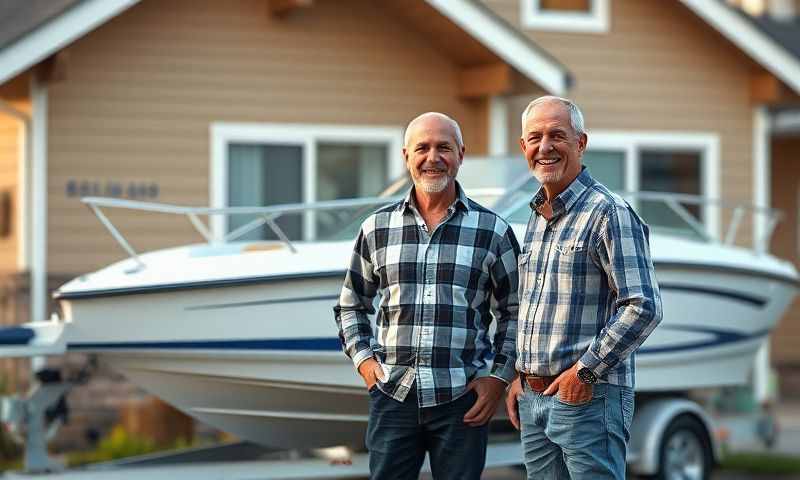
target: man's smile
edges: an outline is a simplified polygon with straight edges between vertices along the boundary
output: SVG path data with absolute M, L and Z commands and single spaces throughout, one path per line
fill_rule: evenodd
M 537 164 L 545 166 L 553 165 L 559 162 L 562 159 L 559 157 L 555 158 L 545 158 L 537 159 L 536 162 Z

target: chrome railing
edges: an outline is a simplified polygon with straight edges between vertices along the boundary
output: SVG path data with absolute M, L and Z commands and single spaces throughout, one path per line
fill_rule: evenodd
M 299 203 L 257 207 L 230 207 L 220 208 L 183 206 L 101 197 L 87 197 L 82 199 L 116 241 L 129 255 L 140 269 L 145 266 L 136 250 L 106 215 L 103 209 L 110 208 L 184 215 L 207 243 L 227 243 L 238 239 L 264 225 L 293 253 L 298 252 L 293 242 L 276 221 L 283 216 L 318 211 L 326 211 L 342 214 L 349 209 L 361 209 L 352 215 L 342 216 L 336 222 L 344 228 L 380 206 L 399 201 L 403 197 L 393 196 L 334 200 L 311 203 Z M 724 245 L 734 245 L 746 215 L 756 218 L 763 216 L 765 221 L 755 244 L 767 245 L 782 215 L 780 211 L 770 208 L 739 204 L 692 195 L 651 192 L 623 192 L 619 193 L 641 214 L 649 201 L 662 205 L 686 226 L 695 238 Z M 519 189 L 514 192 L 508 191 L 494 206 L 496 211 L 513 223 L 525 223 L 530 212 L 528 205 L 533 192 L 518 184 Z M 230 217 L 235 215 L 248 215 L 256 218 L 228 232 L 214 232 L 208 225 L 214 216 Z M 700 219 L 711 215 L 715 208 L 718 219 L 722 210 L 731 210 L 731 216 L 723 233 L 721 229 L 709 229 L 709 223 Z M 664 226 L 645 217 L 645 221 L 657 229 Z M 488 197 L 498 195 L 497 191 L 482 192 Z M 207 223 L 202 220 L 204 216 L 209 218 Z M 697 207 L 695 212 L 690 211 L 692 207 Z
M 145 267 L 137 252 L 123 235 L 103 212 L 102 208 L 111 208 L 181 215 L 186 216 L 197 232 L 209 243 L 225 243 L 233 241 L 262 226 L 266 225 L 292 253 L 297 253 L 296 248 L 281 227 L 276 223 L 277 219 L 285 215 L 315 211 L 335 211 L 348 208 L 373 207 L 398 201 L 403 197 L 379 197 L 335 200 L 310 203 L 285 204 L 259 207 L 231 207 L 219 208 L 183 206 L 101 197 L 85 197 L 80 200 L 86 204 L 121 247 L 125 250 L 136 263 L 139 268 Z M 200 217 L 228 216 L 248 215 L 258 217 L 228 233 L 213 233 Z

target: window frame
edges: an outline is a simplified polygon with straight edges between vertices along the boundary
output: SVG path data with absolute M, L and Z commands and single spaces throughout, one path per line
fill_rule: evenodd
M 594 130 L 587 132 L 588 139 L 587 151 L 598 150 L 623 152 L 625 157 L 625 178 L 623 183 L 627 192 L 640 192 L 640 159 L 642 150 L 651 150 L 668 152 L 677 151 L 695 151 L 699 153 L 700 159 L 701 189 L 700 196 L 709 200 L 716 200 L 720 198 L 721 171 L 720 166 L 720 140 L 718 135 L 710 133 L 680 132 L 639 132 Z M 721 234 L 720 208 L 703 207 L 703 223 L 707 232 L 712 238 L 719 239 Z
M 558 12 L 541 10 L 541 0 L 521 0 L 521 17 L 523 26 L 531 29 L 548 31 L 594 33 L 607 33 L 610 29 L 610 0 L 591 0 L 590 13 L 564 11 Z
M 317 202 L 317 144 L 322 143 L 358 144 L 363 143 L 379 144 L 384 143 L 387 147 L 387 171 L 390 179 L 399 177 L 404 172 L 404 164 L 402 156 L 403 132 L 402 127 L 376 127 L 353 125 L 270 123 L 213 122 L 210 127 L 210 174 L 209 189 L 210 207 L 215 208 L 228 208 L 228 176 L 229 172 L 228 145 L 232 143 L 242 143 L 296 146 L 302 147 L 302 181 L 303 189 L 302 202 L 307 203 Z M 211 230 L 214 238 L 223 238 L 227 232 L 228 220 L 225 215 L 215 215 L 210 220 Z M 308 212 L 303 218 L 303 238 L 307 240 L 315 237 L 316 224 L 313 212 Z

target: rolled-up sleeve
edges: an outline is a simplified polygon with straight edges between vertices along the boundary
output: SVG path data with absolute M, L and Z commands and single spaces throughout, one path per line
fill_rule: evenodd
M 649 249 L 648 228 L 628 205 L 613 205 L 607 211 L 598 236 L 596 246 L 599 262 L 607 277 L 609 286 L 614 293 L 613 313 L 579 362 L 600 376 L 625 359 L 640 346 L 660 322 L 662 317 L 662 302 Z
M 352 360 L 356 368 L 364 361 L 373 356 L 371 345 L 373 334 L 368 315 L 374 313 L 373 300 L 377 291 L 377 279 L 374 274 L 369 245 L 363 227 L 356 240 L 352 254 L 349 268 L 346 274 L 337 305 L 334 308 L 334 314 L 340 340 L 344 351 Z

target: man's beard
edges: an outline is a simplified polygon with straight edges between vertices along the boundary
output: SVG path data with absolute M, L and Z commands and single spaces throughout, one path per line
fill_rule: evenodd
M 439 193 L 446 189 L 450 182 L 451 178 L 448 174 L 444 174 L 435 179 L 430 179 L 424 178 L 424 175 L 416 179 L 415 184 L 425 192 L 428 193 Z
M 551 183 L 556 183 L 560 181 L 563 176 L 563 170 L 548 173 L 538 172 L 534 169 L 532 172 L 534 176 L 540 184 Z
M 533 175 L 537 180 L 540 184 L 551 183 L 558 183 L 562 178 L 564 174 L 564 169 L 562 168 L 556 171 L 547 172 L 547 173 L 535 170 L 536 164 L 534 164 L 532 168 L 529 163 L 529 169 Z

